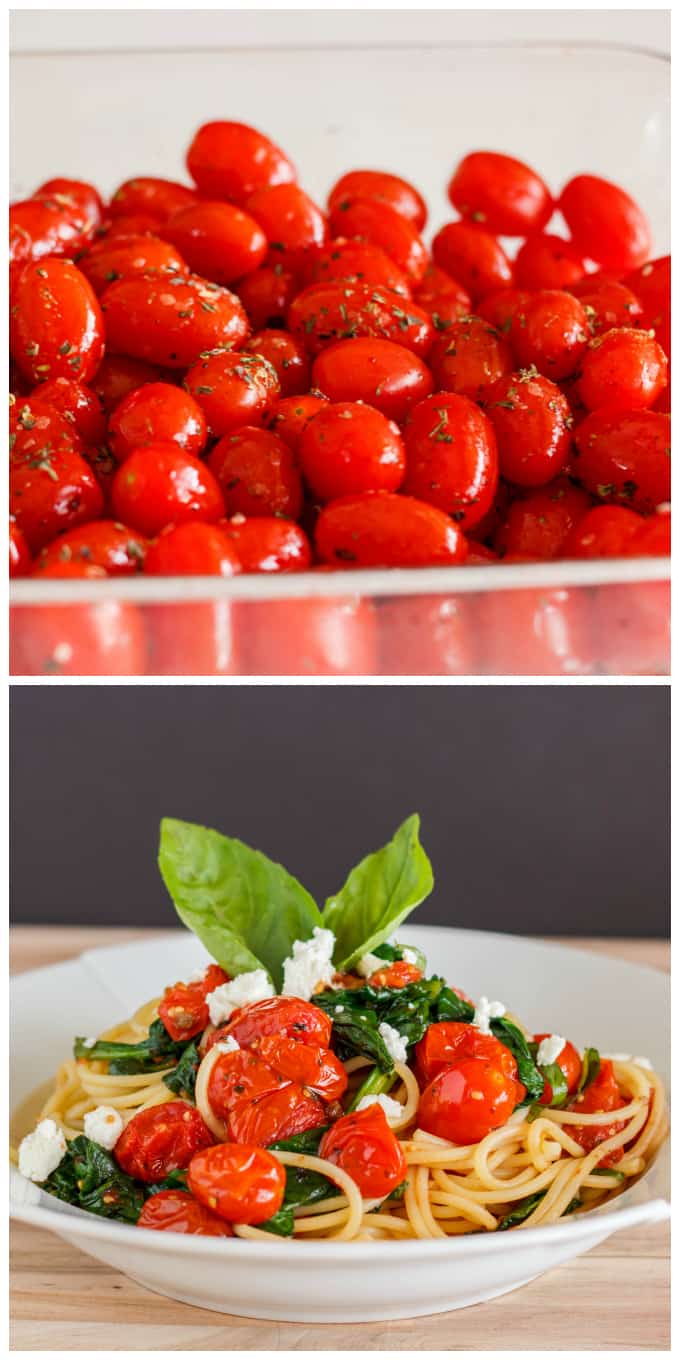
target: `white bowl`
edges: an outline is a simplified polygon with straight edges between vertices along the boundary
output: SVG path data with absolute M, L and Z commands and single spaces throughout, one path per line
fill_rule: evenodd
M 482 1233 L 452 1240 L 343 1243 L 225 1240 L 146 1232 L 83 1213 L 50 1197 L 12 1168 L 11 1212 L 17 1219 L 49 1230 L 154 1291 L 208 1309 L 248 1317 L 297 1322 L 382 1321 L 461 1308 L 506 1293 L 600 1243 L 616 1231 L 668 1217 L 669 1154 L 666 1145 L 647 1175 L 604 1207 L 553 1225 L 496 1235 Z M 577 1045 L 647 1056 L 664 1080 L 668 1081 L 669 979 L 658 971 L 603 956 L 506 935 L 423 927 L 400 930 L 400 938 L 425 950 L 431 968 L 471 993 L 500 998 L 532 1028 L 567 1034 Z M 13 1105 L 23 1102 L 35 1086 L 45 1081 L 70 1049 L 75 1033 L 94 1033 L 120 1019 L 205 958 L 201 944 L 185 932 L 175 932 L 152 941 L 87 952 L 75 960 L 20 975 L 12 981 L 12 1061 Z

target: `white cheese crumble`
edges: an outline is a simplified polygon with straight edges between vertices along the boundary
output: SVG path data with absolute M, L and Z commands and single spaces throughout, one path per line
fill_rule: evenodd
M 84 1131 L 86 1136 L 107 1150 L 113 1149 L 124 1128 L 124 1121 L 119 1111 L 111 1106 L 102 1105 L 97 1107 L 93 1110 L 86 1113 L 84 1117 Z
M 44 1182 L 60 1163 L 66 1151 L 66 1140 L 61 1129 L 53 1119 L 48 1118 L 41 1121 L 35 1130 L 23 1139 L 19 1148 L 19 1170 L 26 1178 L 38 1183 Z
M 356 972 L 361 976 L 368 979 L 372 974 L 385 966 L 385 960 L 374 954 L 368 953 L 360 958 L 356 966 Z
M 397 1101 L 385 1094 L 373 1095 L 368 1094 L 361 1098 L 356 1107 L 356 1113 L 375 1105 L 379 1105 L 383 1110 L 388 1121 L 396 1121 L 401 1118 L 403 1111 L 402 1105 Z
M 192 971 L 185 980 L 185 985 L 190 985 L 202 982 L 205 976 L 207 969 L 207 965 L 202 966 L 194 969 Z
M 257 969 L 240 975 L 228 982 L 221 985 L 206 996 L 211 1023 L 218 1025 L 228 1020 L 234 1011 L 245 1005 L 269 998 L 275 995 L 271 982 L 263 969 Z
M 417 954 L 415 951 L 408 948 L 402 948 L 402 960 L 407 963 L 413 966 L 419 966 L 419 959 Z
M 320 984 L 327 985 L 331 982 L 334 970 L 332 962 L 332 956 L 335 945 L 335 936 L 332 931 L 315 926 L 311 939 L 303 941 L 296 940 L 293 945 L 292 955 L 284 961 L 282 995 L 298 997 L 305 1000 L 309 1000 Z
M 94 1037 L 88 1037 L 83 1040 L 82 1046 L 87 1049 L 89 1049 L 95 1046 L 98 1040 Z
M 550 1035 L 539 1043 L 536 1057 L 536 1061 L 539 1066 L 546 1066 L 555 1064 L 566 1043 L 565 1039 L 558 1035 Z
M 505 1006 L 500 1001 L 489 1001 L 486 996 L 482 996 L 476 1004 L 472 1023 L 479 1028 L 480 1032 L 488 1035 L 491 1034 L 490 1021 L 492 1019 L 502 1017 L 506 1012 Z
M 337 1014 L 341 1014 L 344 1013 L 345 1007 L 342 1005 L 336 1005 L 334 1008 L 334 1012 Z
M 240 1046 L 234 1036 L 228 1035 L 226 1039 L 220 1041 L 213 1045 L 214 1048 L 221 1053 L 228 1054 L 234 1052 L 240 1051 Z
M 395 1061 L 406 1062 L 407 1058 L 407 1044 L 404 1038 L 397 1029 L 386 1022 L 381 1022 L 378 1027 L 378 1031 L 392 1060 Z

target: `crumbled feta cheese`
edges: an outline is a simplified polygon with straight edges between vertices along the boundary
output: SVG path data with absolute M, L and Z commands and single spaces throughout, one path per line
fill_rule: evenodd
M 211 1023 L 218 1025 L 228 1020 L 234 1011 L 245 1005 L 274 996 L 274 990 L 265 971 L 261 968 L 240 975 L 228 982 L 220 985 L 206 996 Z
M 356 1111 L 359 1112 L 372 1106 L 377 1104 L 382 1108 L 387 1118 L 388 1122 L 398 1120 L 402 1117 L 403 1111 L 402 1105 L 397 1101 L 385 1094 L 373 1095 L 366 1095 L 361 1098 L 356 1107 Z
M 291 956 L 284 961 L 282 995 L 298 997 L 305 1000 L 309 1000 L 320 984 L 326 985 L 330 984 L 333 974 L 332 954 L 335 947 L 335 936 L 332 931 L 315 927 L 311 938 L 304 941 L 298 940 L 294 942 Z
M 49 1118 L 41 1121 L 35 1130 L 23 1139 L 19 1148 L 19 1170 L 27 1178 L 38 1183 L 44 1182 L 60 1163 L 66 1151 L 66 1140 L 61 1129 L 53 1119 Z
M 407 963 L 413 966 L 419 966 L 419 955 L 413 950 L 406 947 L 402 949 L 402 960 Z
M 83 1047 L 87 1049 L 94 1047 L 98 1040 L 94 1037 L 88 1037 L 83 1040 Z
M 381 1022 L 378 1027 L 378 1031 L 392 1060 L 395 1061 L 406 1062 L 407 1058 L 407 1044 L 404 1038 L 397 1029 L 385 1022 Z
M 555 1064 L 566 1043 L 565 1039 L 558 1035 L 550 1035 L 539 1043 L 536 1057 L 536 1061 L 539 1066 L 546 1066 Z
M 226 1039 L 218 1042 L 211 1047 L 222 1053 L 227 1054 L 240 1051 L 240 1046 L 236 1039 L 232 1035 L 228 1035 Z
M 368 979 L 372 974 L 385 966 L 385 961 L 378 956 L 370 953 L 361 957 L 356 965 L 356 972 L 361 976 Z
M 190 985 L 202 982 L 205 976 L 207 969 L 207 965 L 202 966 L 194 969 L 192 971 L 185 980 L 185 985 Z
M 334 1010 L 336 1014 L 340 1014 L 344 1013 L 345 1007 L 342 1005 L 338 1005 L 334 1007 Z
M 86 1113 L 84 1117 L 84 1131 L 86 1136 L 107 1150 L 111 1150 L 115 1145 L 123 1130 L 124 1121 L 119 1111 L 113 1107 L 104 1105 Z
M 491 1034 L 490 1021 L 492 1019 L 501 1017 L 506 1014 L 506 1009 L 502 1002 L 494 1001 L 489 1001 L 486 996 L 482 996 L 476 1004 L 472 1023 L 479 1028 L 480 1032 L 486 1034 Z

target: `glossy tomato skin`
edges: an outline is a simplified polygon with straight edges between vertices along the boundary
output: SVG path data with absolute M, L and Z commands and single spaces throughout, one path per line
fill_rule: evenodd
M 254 426 L 263 423 L 281 391 L 275 367 L 261 354 L 218 352 L 200 358 L 188 371 L 185 377 L 186 389 L 202 409 L 212 436 L 224 436 L 244 426 Z
M 289 310 L 287 322 L 291 331 L 302 338 L 310 354 L 315 355 L 327 345 L 337 341 L 366 336 L 392 340 L 425 357 L 434 339 L 434 326 L 427 312 L 414 303 L 408 302 L 400 295 L 378 285 L 330 283 L 309 286 L 296 296 Z
M 15 286 L 11 309 L 10 342 L 13 355 L 21 371 L 36 384 L 62 375 L 87 384 L 97 371 L 104 353 L 104 327 L 99 303 L 88 281 L 70 260 L 50 258 L 25 267 Z
M 118 237 L 124 237 L 148 235 L 156 236 L 160 222 L 159 218 L 148 213 L 130 213 L 113 218 L 109 217 L 101 225 L 96 234 L 98 238 L 112 240 Z
M 224 515 L 224 501 L 218 484 L 209 468 L 171 442 L 158 442 L 132 451 L 116 473 L 112 483 L 111 500 L 116 517 L 148 537 L 153 537 L 169 524 L 177 524 L 196 519 L 212 524 Z
M 599 505 L 592 509 L 575 524 L 562 545 L 561 556 L 565 558 L 589 559 L 603 557 L 616 557 L 626 555 L 628 546 L 643 524 L 641 517 L 631 510 L 619 505 Z
M 328 230 L 325 215 L 309 196 L 296 183 L 286 183 L 259 189 L 247 199 L 247 209 L 261 228 L 269 244 L 268 263 L 273 264 L 278 262 L 298 276 L 305 271 L 308 259 L 313 258 L 327 240 Z
M 355 199 L 373 199 L 381 203 L 385 203 L 405 219 L 413 224 L 417 231 L 422 231 L 427 219 L 427 210 L 425 202 L 413 185 L 399 177 L 385 172 L 369 170 L 355 170 L 344 174 L 335 184 L 330 193 L 328 202 L 329 210 L 341 209 L 344 202 L 348 203 Z
M 651 245 L 651 230 L 648 220 L 639 205 L 619 186 L 594 175 L 579 175 L 569 181 L 560 194 L 558 206 L 566 221 L 575 244 L 590 258 L 608 269 L 631 270 L 641 265 L 649 256 Z
M 100 401 L 94 391 L 85 385 L 67 377 L 59 377 L 47 381 L 34 389 L 32 397 L 46 403 L 65 417 L 74 427 L 78 434 L 86 445 L 97 445 L 106 438 L 106 422 Z
M 423 277 L 414 291 L 414 299 L 431 317 L 437 332 L 446 331 L 451 323 L 472 313 L 472 299 L 465 288 L 436 264 L 430 262 Z
M 626 1103 L 616 1081 L 613 1064 L 610 1060 L 602 1059 L 597 1076 L 573 1102 L 569 1108 L 572 1112 L 593 1113 L 612 1111 L 623 1107 Z M 625 1123 L 614 1121 L 606 1125 L 570 1125 L 570 1134 L 584 1149 L 587 1154 L 602 1142 L 624 1129 Z M 624 1148 L 614 1150 L 597 1164 L 604 1167 L 614 1166 L 623 1156 Z
M 475 304 L 491 292 L 513 285 L 513 267 L 497 239 L 482 227 L 466 221 L 448 223 L 437 233 L 432 243 L 432 253 L 435 264 L 461 283 Z
M 505 287 L 488 294 L 480 303 L 478 307 L 478 314 L 499 332 L 502 336 L 507 337 L 511 329 L 513 319 L 518 310 L 529 301 L 531 294 L 525 290 Z
M 259 189 L 297 181 L 296 171 L 289 159 L 270 139 L 250 126 L 238 122 L 214 121 L 201 126 L 195 135 L 187 153 L 187 166 L 202 195 L 209 198 L 226 200 L 243 206 L 248 198 Z
M 660 509 L 657 513 L 649 517 L 640 525 L 636 534 L 631 539 L 627 548 L 626 555 L 633 556 L 669 556 L 671 549 L 671 519 L 670 510 Z
M 234 1013 L 221 1033 L 221 1037 L 231 1036 L 242 1046 L 250 1046 L 265 1037 L 278 1035 L 294 1039 L 298 1042 L 327 1048 L 330 1043 L 333 1022 L 320 1008 L 299 998 L 273 997 L 243 1007 Z
M 319 556 L 323 562 L 342 567 L 450 565 L 463 562 L 467 553 L 467 543 L 458 526 L 441 510 L 409 495 L 398 495 L 388 492 L 370 492 L 344 497 L 327 505 L 320 514 L 316 528 L 316 545 Z
M 125 396 L 110 416 L 108 429 L 110 449 L 119 463 L 124 462 L 134 449 L 158 442 L 172 442 L 189 454 L 198 457 L 204 448 L 207 437 L 207 427 L 202 409 L 187 391 L 166 383 L 151 383 Z
M 176 525 L 167 525 L 148 548 L 144 570 L 147 575 L 214 575 L 229 577 L 240 572 L 240 563 L 234 548 L 219 525 L 196 522 Z
M 196 1154 L 189 1167 L 188 1183 L 196 1199 L 225 1220 L 242 1224 L 258 1224 L 264 1222 L 278 1212 L 282 1205 L 286 1183 L 285 1168 L 273 1154 L 262 1148 L 224 1143 Z
M 433 344 L 428 359 L 437 387 L 446 392 L 456 393 L 476 401 L 482 397 L 486 388 L 498 378 L 513 371 L 513 359 L 510 347 L 497 330 L 481 318 L 470 315 L 453 322 Z
M 403 481 L 406 465 L 404 445 L 398 427 L 377 410 L 360 402 L 330 403 L 313 418 L 303 432 L 299 448 L 299 460 L 302 473 L 314 496 L 323 502 L 368 491 L 397 491 Z
M 196 1152 L 211 1145 L 214 1140 L 196 1108 L 185 1101 L 173 1100 L 166 1103 L 138 1111 L 127 1123 L 114 1148 L 115 1159 L 126 1173 L 136 1179 L 151 1183 L 162 1179 L 174 1170 L 186 1168 Z
M 264 232 L 253 216 L 232 204 L 199 200 L 172 216 L 159 231 L 163 238 L 173 244 L 195 274 L 222 285 L 231 285 L 263 264 L 267 253 L 267 240 Z
M 545 227 L 553 212 L 554 204 L 548 187 L 536 173 L 524 163 L 512 157 L 499 153 L 480 151 L 468 154 L 458 165 L 448 185 L 449 200 L 463 217 L 482 224 L 491 232 L 506 236 L 526 236 Z
M 245 425 L 224 437 L 213 447 L 207 462 L 223 492 L 227 514 L 241 513 L 247 516 L 280 515 L 285 518 L 298 519 L 302 508 L 302 486 L 299 472 L 290 447 L 274 433 L 252 426 Z
M 257 603 L 248 605 L 241 640 L 243 652 L 243 673 L 248 675 L 339 676 L 373 675 L 376 662 L 375 616 L 371 601 L 341 596 L 336 598 L 304 599 Z
M 64 200 L 67 206 L 72 205 L 76 212 L 84 217 L 90 229 L 96 228 L 102 221 L 104 210 L 102 199 L 94 186 L 86 182 L 66 178 L 56 177 L 45 182 L 36 191 L 34 197 L 48 200 L 53 199 L 58 202 Z
M 136 235 L 107 237 L 95 242 L 79 256 L 78 265 L 97 295 L 101 296 L 112 282 L 144 275 L 154 275 L 174 277 L 186 276 L 190 272 L 187 264 L 172 244 L 154 235 Z
M 574 526 L 591 509 L 592 501 L 586 491 L 570 482 L 566 476 L 556 478 L 544 488 L 539 488 L 516 500 L 509 506 L 494 538 L 495 546 L 502 556 L 517 554 L 540 560 L 550 560 L 560 556 L 567 538 Z
M 610 411 L 606 410 L 593 411 L 579 426 L 575 433 L 577 456 L 574 466 L 575 473 L 588 490 L 604 499 L 615 501 L 643 513 L 649 512 L 670 499 L 670 416 L 661 413 L 637 410 Z
M 423 1037 L 415 1047 L 415 1061 L 418 1078 L 421 1085 L 426 1086 L 442 1071 L 463 1059 L 481 1058 L 498 1066 L 505 1075 L 517 1079 L 517 1063 L 511 1051 L 492 1035 L 483 1034 L 475 1025 L 459 1022 L 438 1022 L 429 1025 Z
M 642 321 L 643 306 L 631 289 L 624 283 L 604 278 L 600 280 L 597 274 L 586 277 L 572 287 L 572 291 L 579 300 L 586 313 L 590 334 L 598 335 L 613 328 L 635 326 Z
M 258 330 L 266 328 L 283 328 L 288 310 L 298 291 L 298 284 L 293 273 L 284 269 L 282 264 L 278 263 L 272 266 L 265 265 L 249 274 L 234 286 L 234 290 L 240 299 L 253 329 Z
M 54 199 L 32 199 L 11 203 L 9 213 L 10 243 L 10 260 L 13 272 L 17 277 L 21 268 L 32 260 L 37 261 L 46 256 L 72 256 L 85 244 L 87 237 L 87 225 L 84 219 L 75 215 L 69 205 L 60 203 Z
M 431 395 L 413 409 L 405 430 L 407 470 L 404 486 L 405 492 L 446 512 L 464 531 L 479 524 L 492 506 L 498 483 L 498 457 L 493 426 L 485 414 L 467 397 L 445 391 Z
M 95 520 L 59 535 L 43 548 L 35 566 L 40 570 L 61 562 L 78 562 L 89 563 L 101 568 L 109 575 L 116 576 L 134 575 L 142 569 L 147 548 L 146 540 L 137 532 L 111 520 Z
M 275 400 L 266 419 L 266 426 L 282 438 L 293 451 L 297 451 L 304 430 L 311 419 L 327 405 L 328 399 L 322 394 L 316 392 L 289 398 L 279 398 Z
M 265 1147 L 274 1142 L 322 1125 L 328 1118 L 324 1102 L 297 1082 L 283 1076 L 279 1070 L 253 1050 L 240 1048 L 237 1052 L 220 1053 L 211 1070 L 207 1090 L 207 1099 L 216 1117 L 222 1120 L 232 1141 Z
M 568 289 L 586 275 L 586 265 L 584 256 L 574 244 L 558 236 L 546 233 L 530 237 L 521 247 L 514 262 L 515 285 L 520 289 L 539 290 Z
M 136 1225 L 138 1228 L 214 1237 L 224 1237 L 233 1235 L 230 1225 L 217 1215 L 213 1213 L 190 1194 L 180 1190 L 165 1190 L 152 1195 L 146 1200 Z
M 419 1125 L 427 1132 L 462 1145 L 478 1143 L 491 1131 L 504 1125 L 523 1096 L 525 1088 L 492 1059 L 479 1056 L 458 1059 L 454 1065 L 445 1067 L 426 1087 L 421 1096 L 419 1107 Z
M 308 285 L 336 280 L 344 280 L 350 282 L 366 282 L 383 286 L 407 298 L 411 297 L 411 286 L 406 274 L 381 247 L 368 241 L 341 236 L 333 240 L 312 256 L 305 271 L 305 283 Z
M 319 1156 L 336 1164 L 355 1181 L 363 1197 L 383 1199 L 401 1184 L 407 1173 L 407 1164 L 400 1144 L 389 1125 L 381 1106 L 374 1104 L 359 1112 L 346 1115 L 337 1120 L 324 1135 L 319 1146 Z
M 580 1078 L 582 1065 L 578 1051 L 571 1042 L 566 1041 L 557 1058 L 556 1063 L 566 1080 L 568 1093 L 572 1096 L 576 1090 Z M 544 1091 L 539 1103 L 550 1106 L 553 1096 L 552 1087 L 546 1077 L 544 1085 Z M 534 1036 L 534 1042 L 540 1044 L 542 1040 L 549 1038 L 549 1034 L 539 1033 Z
M 51 448 L 48 441 L 33 454 L 19 452 L 17 445 L 11 455 L 9 509 L 25 537 L 31 552 L 35 554 L 61 532 L 100 517 L 104 507 L 103 494 L 94 474 L 84 459 L 73 447 Z
M 344 201 L 331 211 L 330 228 L 332 237 L 357 238 L 378 246 L 387 254 L 414 285 L 422 279 L 428 264 L 428 252 L 416 228 L 387 203 L 369 198 L 355 198 L 348 202 Z
M 340 341 L 322 350 L 315 360 L 312 371 L 312 385 L 334 402 L 363 402 L 379 411 L 389 420 L 403 423 L 414 405 L 429 395 L 434 385 L 432 374 L 424 361 L 395 342 L 367 337 Z
M 583 358 L 578 386 L 579 396 L 589 410 L 622 410 L 643 409 L 652 407 L 667 383 L 668 361 L 663 350 L 650 333 L 642 330 L 627 327 L 611 330 L 593 339 Z
M 23 533 L 14 518 L 10 517 L 9 528 L 10 541 L 9 546 L 9 571 L 10 577 L 26 576 L 31 571 L 32 563 L 31 553 Z
M 278 382 L 278 395 L 285 397 L 299 395 L 308 391 L 310 384 L 310 363 L 305 346 L 300 339 L 282 330 L 266 329 L 254 333 L 246 343 L 242 352 L 258 355 L 265 359 L 275 371 Z
M 92 383 L 92 389 L 98 398 L 105 413 L 109 415 L 123 398 L 145 384 L 155 382 L 161 379 L 162 373 L 161 369 L 141 361 L 123 356 L 106 354 Z
M 209 1014 L 206 998 L 213 990 L 229 981 L 229 975 L 216 964 L 211 964 L 206 969 L 202 978 L 195 982 L 187 983 L 179 982 L 166 989 L 158 1007 L 159 1016 L 171 1038 L 176 1041 L 192 1038 L 206 1028 L 209 1022 Z
M 275 517 L 260 516 L 249 519 L 237 514 L 223 524 L 223 530 L 232 545 L 242 569 L 245 573 L 262 572 L 286 572 L 309 570 L 312 560 L 311 545 L 305 532 L 298 524 Z
M 548 379 L 540 375 L 533 376 L 532 370 L 525 370 L 500 379 L 486 391 L 484 407 L 496 433 L 500 472 L 503 477 L 519 486 L 530 488 L 545 485 L 564 470 L 571 450 L 571 414 L 568 402 L 558 387 Z
M 78 606 L 66 605 L 33 606 L 27 609 L 16 606 L 11 610 L 10 629 L 10 666 L 12 675 L 119 676 L 135 676 L 145 673 L 146 643 L 141 613 L 133 605 L 115 600 L 106 600 L 95 604 Z M 43 577 L 101 580 L 106 575 L 102 568 L 79 561 L 55 562 L 41 571 Z
M 376 988 L 391 988 L 399 990 L 407 985 L 421 980 L 423 973 L 418 967 L 403 960 L 394 961 L 390 966 L 378 970 L 370 976 L 370 985 Z
M 111 283 L 102 296 L 101 305 L 104 313 L 108 345 L 112 351 L 170 368 L 185 368 L 196 362 L 203 351 L 219 347 L 231 347 L 241 344 L 248 334 L 248 321 L 239 299 L 229 291 L 192 275 L 172 283 L 154 278 L 130 278 Z
M 510 336 L 512 347 L 517 360 L 522 367 L 536 366 L 539 372 L 556 382 L 569 377 L 576 371 L 587 350 L 590 335 L 587 314 L 581 302 L 571 294 L 562 290 L 540 290 L 514 312 Z
M 320 1096 L 327 1102 L 338 1101 L 347 1089 L 348 1079 L 344 1066 L 330 1049 L 300 1042 L 294 1038 L 271 1034 L 258 1041 L 257 1050 L 260 1056 L 274 1067 L 283 1077 L 297 1082 L 302 1086 Z
M 195 190 L 177 182 L 157 177 L 136 177 L 121 184 L 114 193 L 108 207 L 109 215 L 114 218 L 139 214 L 148 215 L 161 222 L 165 222 L 174 214 L 195 202 L 197 197 Z
M 661 345 L 670 361 L 671 350 L 670 308 L 671 304 L 671 276 L 670 255 L 649 261 L 625 277 L 625 284 L 632 289 L 642 308 L 640 324 L 646 328 L 654 330 L 655 338 Z

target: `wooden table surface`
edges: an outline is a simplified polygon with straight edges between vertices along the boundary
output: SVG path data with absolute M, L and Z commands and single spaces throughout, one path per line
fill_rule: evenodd
M 258 1321 L 224 1316 L 154 1295 L 108 1267 L 48 1234 L 24 1225 L 14 1225 L 11 1240 L 11 1346 L 12 1350 L 97 1351 L 120 1350 L 272 1350 L 395 1350 L 669 1350 L 669 1226 L 662 1223 L 616 1235 L 589 1253 L 505 1297 L 452 1313 L 402 1321 L 356 1325 L 314 1325 Z M 153 932 L 68 928 L 16 927 L 10 934 L 11 968 L 16 972 L 65 959 L 90 947 L 147 937 Z M 663 941 L 574 939 L 562 942 L 669 970 L 669 946 Z

